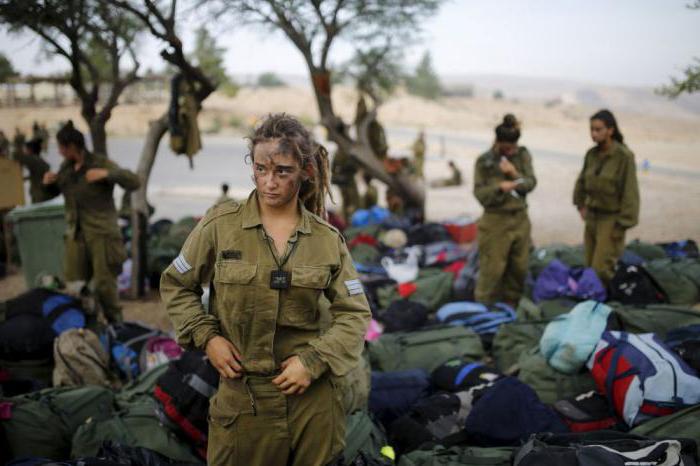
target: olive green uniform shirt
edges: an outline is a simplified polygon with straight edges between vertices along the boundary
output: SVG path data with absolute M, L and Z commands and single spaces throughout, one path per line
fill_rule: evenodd
M 244 372 L 255 375 L 268 375 L 278 371 L 281 362 L 293 355 L 298 355 L 314 380 L 328 370 L 341 377 L 357 365 L 362 351 L 366 328 L 371 316 L 368 304 L 343 238 L 337 230 L 299 204 L 301 219 L 288 242 L 286 254 L 277 260 L 281 263 L 287 258 L 283 270 L 291 274 L 290 288 L 279 290 L 270 288 L 271 272 L 278 270 L 274 241 L 266 235 L 261 221 L 256 194 L 255 190 L 245 203 L 227 202 L 211 208 L 187 239 L 180 255 L 162 274 L 160 290 L 181 345 L 203 349 L 213 336 L 221 335 L 231 341 L 241 353 Z M 328 298 L 333 321 L 331 326 L 321 335 L 319 323 L 319 299 L 322 292 Z M 200 301 L 202 285 L 210 284 L 210 309 L 204 310 Z
M 492 149 L 480 156 L 476 161 L 474 175 L 474 195 L 484 208 L 486 212 L 514 212 L 527 208 L 526 195 L 535 188 L 537 181 L 533 171 L 531 155 L 525 147 L 519 147 L 517 153 L 507 159 L 515 166 L 523 182 L 515 188 L 517 197 L 509 193 L 501 191 L 499 184 L 503 181 L 514 181 L 501 171 L 499 165 L 501 156 Z
M 113 195 L 114 185 L 117 184 L 126 190 L 134 190 L 140 186 L 140 181 L 137 175 L 128 170 L 120 168 L 117 164 L 106 158 L 86 151 L 83 164 L 79 170 L 75 170 L 73 161 L 65 160 L 61 165 L 57 174 L 57 182 L 44 188 L 52 197 L 62 193 L 65 200 L 65 212 L 68 235 L 74 239 L 80 231 L 87 236 L 95 236 L 102 235 L 121 238 L 117 220 L 117 214 Z M 86 171 L 93 168 L 101 168 L 109 170 L 107 178 L 90 184 L 85 177 Z
M 594 212 L 608 214 L 614 214 L 616 218 L 616 224 L 625 229 L 635 226 L 638 222 L 640 201 L 634 154 L 623 144 L 614 141 L 608 151 L 602 152 L 597 146 L 590 149 L 585 156 L 584 165 L 576 182 L 573 197 L 573 202 L 579 209 L 585 207 Z

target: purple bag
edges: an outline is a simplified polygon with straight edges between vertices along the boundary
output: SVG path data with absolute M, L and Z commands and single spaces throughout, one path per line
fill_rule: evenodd
M 147 340 L 142 349 L 140 356 L 140 369 L 142 374 L 162 364 L 168 363 L 170 360 L 179 359 L 183 352 L 181 348 L 174 339 L 166 336 L 154 336 Z
M 585 300 L 606 301 L 606 293 L 605 288 L 593 269 L 589 268 L 570 268 L 558 259 L 553 259 L 538 276 L 533 291 L 533 299 L 537 302 L 548 299 L 552 299 L 564 297 L 569 297 L 581 300 Z

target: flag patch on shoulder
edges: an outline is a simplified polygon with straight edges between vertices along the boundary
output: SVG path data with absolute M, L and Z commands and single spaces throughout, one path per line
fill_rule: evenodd
M 363 294 L 364 292 L 362 285 L 359 279 L 355 279 L 351 280 L 348 280 L 344 282 L 345 285 L 350 296 L 354 295 Z
M 192 269 L 192 266 L 187 262 L 182 253 L 173 261 L 173 265 L 179 273 L 183 274 L 187 272 Z

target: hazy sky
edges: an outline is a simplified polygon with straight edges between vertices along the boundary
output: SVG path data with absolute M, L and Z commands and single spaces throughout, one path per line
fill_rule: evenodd
M 557 78 L 606 84 L 642 86 L 656 86 L 667 81 L 670 75 L 675 75 L 696 56 L 700 58 L 700 10 L 690 10 L 685 7 L 690 0 L 453 0 L 444 5 L 436 16 L 426 22 L 423 39 L 407 53 L 406 62 L 412 66 L 426 49 L 431 52 L 436 70 L 443 75 L 496 74 Z M 226 64 L 229 72 L 238 75 L 271 71 L 283 74 L 305 75 L 306 71 L 299 53 L 280 35 L 247 28 L 239 28 L 232 32 L 218 32 L 220 45 L 227 47 Z M 37 63 L 38 41 L 29 36 L 11 37 L 0 31 L 0 49 L 22 73 L 45 73 L 66 67 L 58 60 L 48 63 Z M 141 60 L 144 67 L 160 68 L 161 63 L 156 42 L 146 41 L 142 46 Z M 349 56 L 353 50 L 346 44 L 339 44 L 332 54 L 339 61 Z M 184 37 L 191 41 L 191 33 Z

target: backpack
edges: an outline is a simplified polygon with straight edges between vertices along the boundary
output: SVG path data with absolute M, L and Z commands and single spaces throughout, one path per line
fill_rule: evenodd
M 485 383 L 493 382 L 502 377 L 498 371 L 479 362 L 465 362 L 459 358 L 455 358 L 446 362 L 434 370 L 431 375 L 431 380 L 436 388 L 452 392 L 467 390 L 471 387 Z
M 450 466 L 473 465 L 512 466 L 513 447 L 504 447 L 486 448 L 470 446 L 454 446 L 446 447 L 438 445 L 428 449 L 420 449 L 407 453 L 400 458 L 397 466 Z
M 556 317 L 570 312 L 579 302 L 571 298 L 559 298 L 543 300 L 536 304 L 526 297 L 522 297 L 519 302 L 516 311 L 518 321 L 550 321 Z
M 700 251 L 695 241 L 691 239 L 665 243 L 659 243 L 658 245 L 662 247 L 669 258 L 700 258 Z
M 168 370 L 168 364 L 163 364 L 141 374 L 130 382 L 122 386 L 120 390 L 115 395 L 115 400 L 118 407 L 127 407 L 132 404 L 149 397 L 154 398 L 155 387 L 158 379 Z
M 171 360 L 178 359 L 182 354 L 183 350 L 172 337 L 164 336 L 153 336 L 146 341 L 141 351 L 139 358 L 139 372 L 143 373 L 163 364 L 167 363 Z
M 596 389 L 595 381 L 586 369 L 573 374 L 565 374 L 558 371 L 549 365 L 539 350 L 539 346 L 527 351 L 523 352 L 518 361 L 519 372 L 518 377 L 521 381 L 533 388 L 541 400 L 547 404 L 552 404 L 559 400 L 576 396 L 576 395 Z
M 467 417 L 480 397 L 490 388 L 490 384 L 482 384 L 469 390 L 455 393 L 441 392 L 416 402 L 407 414 L 395 420 L 389 428 L 389 437 L 392 445 L 399 455 L 416 449 L 428 442 L 450 442 L 452 438 L 460 436 L 463 431 Z
M 373 371 L 371 375 L 371 389 L 369 397 L 369 409 L 384 426 L 388 426 L 396 419 L 407 413 L 411 406 L 419 400 L 428 397 L 432 390 L 431 381 L 427 372 L 421 369 L 411 369 L 402 371 L 380 372 Z
M 696 448 L 693 443 L 686 440 L 652 440 L 640 436 L 610 431 L 597 431 L 599 432 L 562 434 L 542 433 L 533 435 L 515 454 L 513 466 L 587 466 L 610 465 L 634 465 L 679 466 L 695 464 Z
M 430 372 L 449 359 L 460 356 L 466 360 L 480 360 L 484 355 L 483 347 L 479 336 L 471 330 L 461 327 L 448 326 L 423 329 L 419 331 L 384 334 L 377 340 L 369 342 L 369 346 L 371 367 L 380 371 L 394 371 L 410 369 L 423 369 Z
M 554 411 L 549 407 L 542 403 L 533 389 L 521 381 L 513 377 L 506 377 L 495 382 L 485 391 L 472 408 L 466 420 L 465 430 L 469 438 L 469 443 L 481 446 L 516 446 L 536 432 L 567 432 L 568 428 Z
M 44 288 L 34 288 L 6 302 L 6 321 L 20 314 L 31 314 L 42 317 L 46 320 L 49 326 L 57 335 L 71 328 L 81 328 L 85 326 L 85 312 L 81 300 L 72 296 Z
M 552 299 L 560 297 L 571 297 L 582 300 L 587 300 L 606 301 L 606 292 L 600 280 L 593 269 L 589 268 L 572 268 L 557 259 L 553 259 L 537 277 L 532 295 L 535 302 L 538 302 L 544 299 Z
M 103 335 L 103 344 L 108 349 L 112 363 L 118 371 L 121 377 L 127 380 L 131 380 L 139 375 L 141 369 L 139 364 L 141 352 L 148 340 L 155 336 L 161 336 L 162 332 L 137 322 L 124 322 L 109 325 L 106 329 Z
M 668 415 L 649 420 L 633 428 L 630 432 L 636 434 L 656 438 L 678 437 L 692 439 L 700 445 L 700 404 L 699 404 Z
M 423 251 L 422 264 L 427 267 L 450 264 L 462 260 L 467 259 L 471 255 L 469 251 L 452 241 L 442 241 L 438 242 L 430 243 L 423 246 Z
M 475 245 L 470 251 L 465 264 L 459 271 L 456 276 L 453 285 L 453 294 L 454 298 L 460 300 L 473 301 L 476 284 L 479 274 L 479 258 L 478 249 Z
M 409 299 L 415 302 L 419 302 L 426 306 L 430 312 L 434 312 L 443 304 L 449 301 L 452 292 L 453 274 L 437 269 L 422 269 L 419 273 L 418 278 L 413 282 L 404 283 L 399 285 L 392 285 L 381 287 L 377 289 L 377 297 L 379 305 L 383 309 L 387 309 L 392 302 L 402 299 Z
M 51 386 L 52 380 L 52 374 L 54 365 L 52 358 L 44 358 L 46 359 L 15 360 L 11 361 L 7 360 L 0 360 L 0 386 L 2 389 L 0 396 L 15 396 L 43 389 Z
M 380 313 L 377 318 L 384 326 L 384 332 L 387 333 L 417 330 L 426 323 L 428 315 L 428 310 L 423 304 L 406 299 L 401 299 L 391 303 L 386 311 Z
M 56 335 L 46 320 L 41 316 L 27 313 L 12 316 L 0 324 L 0 359 L 10 361 L 52 359 L 53 341 Z
M 646 261 L 649 261 L 657 259 L 662 259 L 668 257 L 663 247 L 655 244 L 644 242 L 638 239 L 636 239 L 627 244 L 625 249 L 629 250 L 641 257 Z
M 491 350 L 494 360 L 495 366 L 500 372 L 509 373 L 514 368 L 522 354 L 538 344 L 549 320 L 522 322 L 516 321 L 500 326 L 493 340 Z
M 501 324 L 514 321 L 516 318 L 516 314 L 512 307 L 503 303 L 497 303 L 491 306 L 487 306 L 480 303 L 464 301 L 446 303 L 437 312 L 436 317 L 439 322 L 451 325 L 456 325 L 468 327 L 478 334 L 491 333 L 496 333 Z
M 668 298 L 661 287 L 642 265 L 635 265 L 619 263 L 614 275 L 609 284 L 609 300 L 616 301 L 625 304 L 647 304 L 668 302 Z
M 109 357 L 96 334 L 90 330 L 83 328 L 67 330 L 54 340 L 54 356 L 55 366 L 53 372 L 53 386 L 61 386 L 101 385 L 109 387 L 112 383 L 112 377 L 109 370 Z
M 670 331 L 695 324 L 700 324 L 700 310 L 691 309 L 686 307 L 667 305 L 647 305 L 643 306 L 626 306 L 613 308 L 611 319 L 617 320 L 618 327 L 622 330 L 629 333 L 654 333 L 661 338 L 665 338 Z
M 599 389 L 611 402 L 615 412 L 627 425 L 634 426 L 649 418 L 667 415 L 691 405 L 700 403 L 700 379 L 695 371 L 688 366 L 653 334 L 630 334 L 625 332 L 605 331 L 587 365 Z
M 582 246 L 573 246 L 558 244 L 555 244 L 535 249 L 530 255 L 528 267 L 529 273 L 533 279 L 537 279 L 540 274 L 552 260 L 556 259 L 570 267 L 585 267 L 584 251 Z
M 604 304 L 593 301 L 586 301 L 577 305 L 567 314 L 561 315 L 548 324 L 540 341 L 540 352 L 554 369 L 566 374 L 573 374 L 579 372 L 584 366 L 606 328 L 608 317 L 612 309 Z
M 444 225 L 436 223 L 423 223 L 412 226 L 407 233 L 407 246 L 418 245 L 423 245 L 443 241 L 451 241 L 452 237 Z
M 556 401 L 552 406 L 555 411 L 559 414 L 572 432 L 584 432 L 615 428 L 620 427 L 618 419 L 611 412 L 610 405 L 607 398 L 593 390 L 567 399 Z
M 377 425 L 369 414 L 363 411 L 359 411 L 346 417 L 345 448 L 343 452 L 344 461 L 346 465 L 363 465 L 367 464 L 378 465 L 390 465 L 394 463 L 383 453 L 391 453 L 387 452 L 388 444 L 386 435 L 381 426 Z
M 188 442 L 193 445 L 202 458 L 206 458 L 206 450 L 208 430 L 208 420 L 209 400 L 214 394 L 218 388 L 219 374 L 210 364 L 203 351 L 185 351 L 180 359 L 171 361 L 166 372 L 158 378 L 153 394 L 158 402 L 158 417 Z
M 190 463 L 196 463 L 200 462 L 199 458 L 193 453 L 191 447 L 175 436 L 167 427 L 162 424 L 156 415 L 156 402 L 150 397 L 145 397 L 122 408 L 108 419 L 94 420 L 85 423 L 79 427 L 73 436 L 72 442 L 71 457 L 76 458 L 97 456 L 104 443 L 108 441 L 117 442 L 126 446 L 147 448 L 173 460 Z
M 92 459 L 79 459 L 75 466 L 107 466 L 111 464 L 118 465 L 123 465 L 126 461 L 128 465 L 136 466 L 202 466 L 202 463 L 198 462 L 175 461 L 155 451 L 142 447 L 138 447 L 128 446 L 120 443 L 107 440 L 103 442 L 98 454 L 98 458 Z M 94 463 L 95 459 L 101 463 Z
M 76 388 L 51 388 L 1 401 L 9 403 L 9 415 L 0 421 L 6 435 L 12 457 L 39 456 L 55 459 L 68 459 L 71 448 L 71 438 L 76 429 L 88 419 L 96 420 L 106 418 L 112 415 L 114 396 L 108 388 L 97 386 L 85 386 Z

